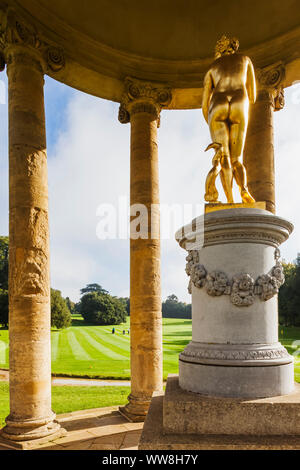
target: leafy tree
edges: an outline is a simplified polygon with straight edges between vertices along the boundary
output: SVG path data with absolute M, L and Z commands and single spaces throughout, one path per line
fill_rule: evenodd
M 118 299 L 124 303 L 128 316 L 130 315 L 130 299 L 127 297 L 119 297 Z
M 300 326 L 300 254 L 298 254 L 297 259 L 294 263 L 283 263 L 284 272 L 285 276 L 285 282 L 280 289 L 278 298 L 279 312 L 279 320 L 280 324 L 287 326 Z
M 0 289 L 8 290 L 8 259 L 9 245 L 9 241 L 8 237 L 2 236 L 0 236 Z
M 126 307 L 123 301 L 115 297 L 113 297 L 108 294 L 97 292 L 89 292 L 81 298 L 79 310 L 85 321 L 89 323 L 101 325 L 113 325 L 122 323 L 126 321 L 127 314 Z
M 185 318 L 190 319 L 191 317 L 191 305 L 179 301 L 177 296 L 173 294 L 168 296 L 166 300 L 162 303 L 162 316 L 165 318 Z
M 104 294 L 109 294 L 107 293 L 109 292 L 102 288 L 102 286 L 96 283 L 91 283 L 93 284 L 87 284 L 87 286 L 86 287 L 81 289 L 80 291 L 81 295 L 83 295 L 92 292 L 96 292 Z
M 67 306 L 71 314 L 74 314 L 75 312 L 75 303 L 71 301 L 69 297 L 66 297 L 65 301 L 66 301 Z
M 6 328 L 8 325 L 8 318 L 9 308 L 8 295 L 8 291 L 3 289 L 0 289 L 0 324 L 4 325 Z
M 60 291 L 51 288 L 51 326 L 59 329 L 66 328 L 70 326 L 72 320 L 70 311 L 65 300 L 62 296 Z

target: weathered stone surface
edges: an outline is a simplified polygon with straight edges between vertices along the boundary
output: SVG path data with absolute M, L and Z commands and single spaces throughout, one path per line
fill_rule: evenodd
M 285 75 L 285 70 L 283 64 L 279 63 L 257 73 L 257 78 L 258 90 L 256 103 L 250 106 L 248 130 L 245 143 L 244 156 L 244 163 L 247 169 L 248 185 L 250 192 L 257 201 L 265 201 L 267 210 L 275 213 L 275 180 L 274 147 L 273 112 L 282 108 L 284 103 L 282 85 Z
M 185 433 L 179 434 L 167 434 L 163 428 L 163 393 L 154 396 L 146 419 L 138 448 L 140 450 L 300 450 L 300 436 L 290 435 L 267 435 L 229 435 L 189 434 Z M 193 418 L 200 420 L 200 416 Z
M 165 433 L 204 434 L 267 435 L 300 435 L 300 385 L 296 384 L 293 392 L 287 395 L 270 398 L 254 399 L 224 398 L 219 398 L 183 391 L 179 385 L 178 376 L 169 376 L 164 398 L 163 417 L 163 424 Z
M 134 82 L 134 86 L 126 103 L 130 114 L 131 136 L 131 160 L 130 187 L 131 223 L 130 258 L 130 310 L 131 356 L 131 391 L 128 404 L 120 409 L 121 413 L 133 422 L 144 420 L 149 407 L 153 390 L 162 390 L 162 329 L 161 306 L 160 267 L 159 211 L 152 205 L 159 205 L 159 183 L 157 137 L 157 122 L 160 106 L 155 100 L 159 94 L 156 88 L 151 89 L 146 83 L 144 88 L 140 82 Z M 138 230 L 143 233 L 143 237 L 137 237 L 134 232 L 135 228 L 134 219 L 140 214 L 135 212 L 134 207 L 138 210 L 141 204 L 148 212 Z
M 50 289 L 49 256 L 48 199 L 47 163 L 43 87 L 44 83 L 43 60 L 35 49 L 24 40 L 22 44 L 9 43 L 4 46 L 8 62 L 7 69 L 9 88 L 9 182 L 10 196 L 9 200 L 10 220 L 9 234 L 10 238 L 9 272 L 10 302 L 9 334 L 10 338 L 10 414 L 6 419 L 7 426 L 2 430 L 3 438 L 19 442 L 43 438 L 58 434 L 60 426 L 55 420 L 55 415 L 51 410 L 51 365 L 50 332 Z

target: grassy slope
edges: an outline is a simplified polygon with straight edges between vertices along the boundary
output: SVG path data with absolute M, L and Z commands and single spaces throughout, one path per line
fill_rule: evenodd
M 111 326 L 98 326 L 84 325 L 81 316 L 76 316 L 73 320 L 73 325 L 68 329 L 59 331 L 53 330 L 51 334 L 52 340 L 52 373 L 58 374 L 90 377 L 130 379 L 130 374 L 130 338 L 127 332 L 129 328 L 129 320 L 126 324 L 115 326 L 116 332 L 113 336 Z M 173 319 L 163 319 L 164 379 L 171 373 L 178 373 L 178 356 L 191 339 L 192 335 L 191 328 L 191 320 Z M 280 340 L 292 355 L 299 348 L 299 355 L 295 359 L 295 379 L 300 383 L 300 328 L 280 327 L 279 332 Z M 0 328 L 0 363 L 0 367 L 8 368 L 8 331 Z M 292 343 L 298 340 L 299 345 Z M 125 329 L 126 335 L 122 334 Z

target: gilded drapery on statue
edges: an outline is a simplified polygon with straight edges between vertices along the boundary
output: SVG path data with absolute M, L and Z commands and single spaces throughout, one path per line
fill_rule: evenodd
M 204 117 L 209 126 L 212 142 L 206 150 L 213 148 L 215 152 L 212 162 L 212 167 L 206 179 L 205 190 L 205 200 L 210 203 L 218 203 L 218 192 L 215 184 L 216 178 L 220 174 L 222 184 L 228 203 L 233 203 L 233 180 L 235 180 L 239 188 L 243 203 L 251 203 L 255 202 L 247 187 L 247 179 L 246 170 L 242 162 L 242 158 L 248 123 L 249 103 L 254 103 L 256 99 L 256 85 L 254 69 L 250 58 L 237 52 L 240 42 L 235 38 L 230 38 L 224 35 L 216 44 L 215 53 L 215 60 L 206 74 L 204 81 L 202 108 Z

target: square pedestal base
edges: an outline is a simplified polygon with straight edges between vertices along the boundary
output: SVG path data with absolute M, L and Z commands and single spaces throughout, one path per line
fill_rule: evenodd
M 206 450 L 265 449 L 300 449 L 300 386 L 296 385 L 294 393 L 285 396 L 251 400 L 206 397 L 181 390 L 178 384 L 178 377 L 172 376 L 168 378 L 166 393 L 165 397 L 162 393 L 154 394 L 144 426 L 139 446 L 141 450 L 177 450 L 189 449 Z

